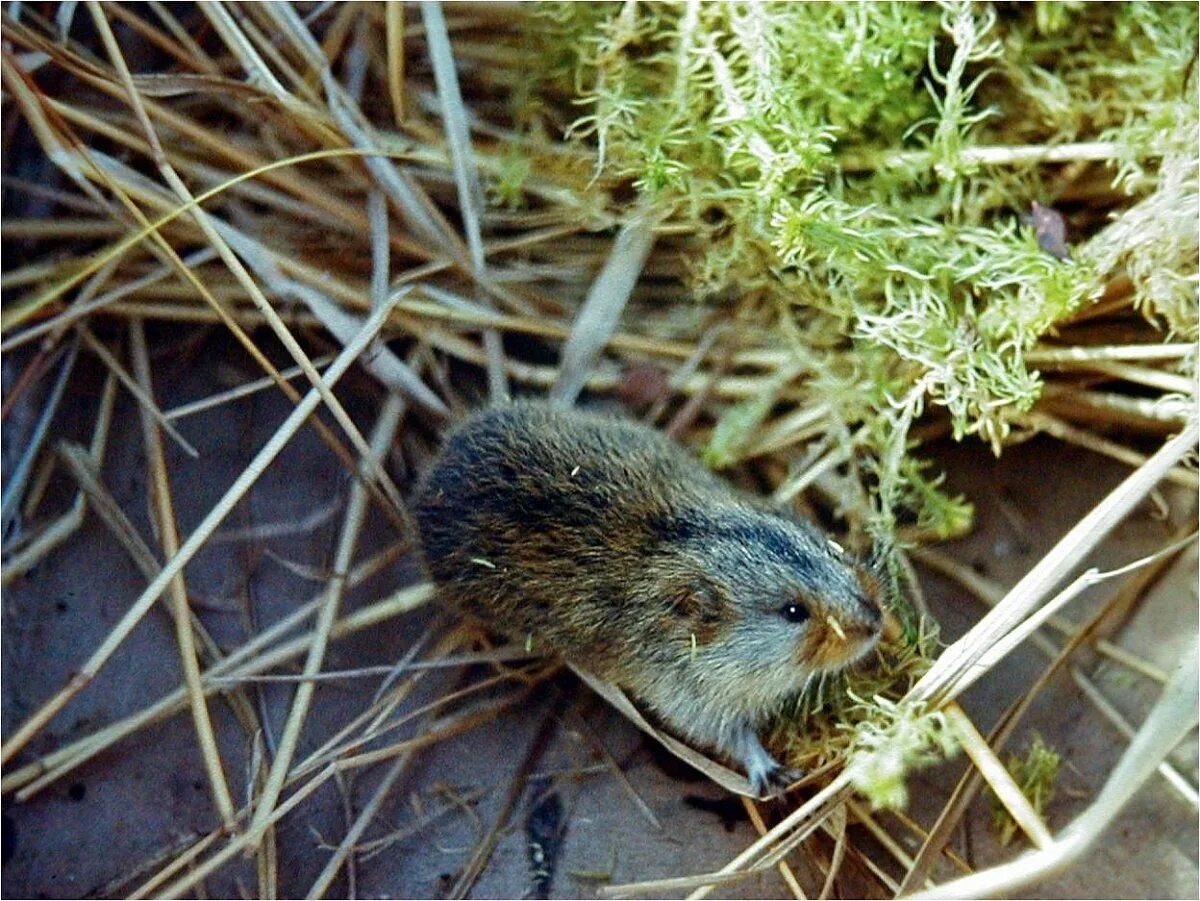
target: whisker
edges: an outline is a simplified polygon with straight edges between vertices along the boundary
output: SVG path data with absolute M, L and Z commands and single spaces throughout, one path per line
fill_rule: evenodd
M 842 642 L 846 642 L 847 638 L 844 629 L 838 620 L 831 614 L 826 613 L 825 618 L 832 631 L 835 633 Z

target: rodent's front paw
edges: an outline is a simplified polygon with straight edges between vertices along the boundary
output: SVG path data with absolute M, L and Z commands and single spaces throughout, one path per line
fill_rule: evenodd
M 753 792 L 761 798 L 773 798 L 781 796 L 787 789 L 791 785 L 803 777 L 804 773 L 801 769 L 786 767 L 771 759 L 770 765 L 753 766 L 747 774 Z

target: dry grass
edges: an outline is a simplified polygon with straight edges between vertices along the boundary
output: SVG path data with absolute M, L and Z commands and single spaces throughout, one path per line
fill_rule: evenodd
M 511 649 L 472 655 L 467 632 L 451 631 L 398 665 L 373 702 L 312 754 L 298 753 L 329 642 L 408 613 L 431 597 L 428 585 L 409 587 L 347 615 L 339 607 L 345 593 L 402 554 L 413 536 L 399 490 L 383 463 L 397 433 L 414 421 L 435 427 L 477 399 L 456 392 L 449 364 L 478 369 L 494 400 L 519 385 L 571 404 L 583 389 L 612 395 L 647 363 L 666 373 L 649 417 L 687 440 L 706 437 L 723 403 L 773 390 L 778 398 L 747 455 L 781 500 L 820 495 L 823 477 L 846 458 L 834 447 L 800 455 L 822 413 L 792 404 L 795 374 L 763 311 L 743 300 L 702 320 L 659 300 L 677 288 L 689 235 L 638 210 L 619 218 L 621 185 L 593 179 L 595 160 L 577 146 L 510 133 L 503 101 L 523 60 L 513 11 L 480 5 L 368 5 L 202 4 L 186 24 L 174 8 L 91 3 L 57 9 L 83 19 L 67 38 L 39 4 L 4 11 L 5 137 L 28 132 L 44 154 L 44 182 L 5 177 L 8 192 L 53 203 L 54 214 L 4 222 L 5 242 L 22 242 L 17 264 L 4 269 L 3 351 L 27 348 L 25 370 L 3 400 L 6 414 L 41 382 L 50 384 L 36 430 L 4 486 L 4 584 L 17 579 L 76 534 L 92 511 L 140 564 L 147 584 L 104 642 L 3 744 L 3 793 L 24 801 L 149 725 L 188 710 L 221 827 L 124 881 L 131 897 L 184 895 L 243 853 L 256 856 L 259 894 L 273 898 L 279 882 L 273 829 L 317 789 L 363 767 L 385 766 L 383 777 L 309 892 L 320 897 L 353 861 L 390 788 L 421 749 L 504 715 L 554 669 L 510 662 Z M 862 861 L 886 893 L 938 896 L 996 894 L 1071 862 L 1155 770 L 1195 807 L 1196 789 L 1163 759 L 1196 721 L 1194 645 L 1174 679 L 1118 647 L 1099 626 L 1109 609 L 1132 607 L 1166 556 L 1142 562 L 1092 623 L 1075 629 L 1058 612 L 1096 573 L 1056 593 L 1096 543 L 1164 479 L 1196 489 L 1194 384 L 1165 367 L 1195 348 L 1149 340 L 1115 274 L 1104 329 L 1088 331 L 1088 309 L 1052 345 L 1029 353 L 1048 380 L 1045 401 L 1023 425 L 1126 463 L 1134 472 L 1007 593 L 936 555 L 917 552 L 993 606 L 967 635 L 934 657 L 934 642 L 915 625 L 852 681 L 855 698 L 834 686 L 800 710 L 804 733 L 781 724 L 774 743 L 810 773 L 787 815 L 770 825 L 749 805 L 760 838 L 733 861 L 714 861 L 712 872 L 602 889 L 605 896 L 691 891 L 700 898 L 712 887 L 776 866 L 798 898 L 807 889 L 829 897 L 845 859 Z M 231 653 L 221 653 L 190 606 L 184 569 L 298 431 L 311 425 L 355 477 L 331 571 L 311 601 Z M 1071 827 L 1055 836 L 1016 788 L 997 755 L 1034 697 L 1083 644 L 1164 687 L 1099 798 Z M 933 826 L 876 817 L 856 798 L 847 760 L 882 709 L 877 697 L 905 710 L 942 711 L 972 764 Z M 191 535 L 177 533 L 164 440 L 190 447 L 174 423 L 191 414 L 266 389 L 283 392 L 295 409 Z M 34 755 L 29 746 L 90 682 L 164 595 L 172 616 L 184 683 L 156 704 L 82 738 Z M 263 371 L 262 377 L 188 407 L 163 408 L 142 323 L 221 324 Z M 252 746 L 261 728 L 246 685 L 301 657 L 305 663 L 274 758 L 262 761 L 242 802 L 215 739 L 208 711 L 217 695 L 229 699 Z M 985 782 L 1038 850 L 1027 859 L 934 889 L 928 879 L 938 858 L 966 868 L 950 844 L 953 828 Z M 1045 649 L 1051 665 L 991 736 L 981 736 L 954 699 L 1024 640 Z M 102 484 L 102 467 L 110 441 L 142 440 L 159 547 L 149 549 Z M 56 447 L 49 429 L 80 353 L 93 354 L 109 372 L 89 445 Z M 421 707 L 405 706 L 430 665 L 491 660 L 495 674 Z M 526 204 L 516 213 L 489 203 L 483 191 L 503 173 L 505 144 L 520 139 L 540 164 L 520 185 Z M 380 412 L 366 435 L 331 390 L 357 363 L 379 382 Z M 822 885 L 801 887 L 787 855 L 820 829 L 834 842 Z M 357 539 L 372 508 L 395 528 L 396 548 L 376 558 L 360 559 Z M 503 337 L 533 338 L 563 348 L 557 368 L 506 354 Z M 113 398 L 124 389 L 139 403 L 140 439 L 113 430 Z M 53 519 L 38 515 L 47 481 L 58 478 L 72 486 L 73 503 Z M 745 787 L 741 776 L 661 735 L 661 740 L 732 789 Z M 487 861 L 505 814 L 483 840 L 453 895 L 463 897 Z M 884 857 L 872 862 L 855 846 L 846 824 L 863 825 Z M 452 715 L 441 710 L 498 685 L 505 690 Z M 898 827 L 920 838 L 911 857 L 890 831 Z M 317 335 L 333 336 L 336 352 L 312 356 Z M 506 812 L 523 790 L 528 764 L 511 785 Z M 419 721 L 419 737 L 396 741 L 397 728 Z M 267 344 L 284 349 L 290 367 L 272 364 Z M 1103 712 L 1105 701 L 1093 685 L 1083 693 Z M 1143 454 L 1147 433 L 1162 445 Z M 324 406 L 335 426 L 311 415 Z

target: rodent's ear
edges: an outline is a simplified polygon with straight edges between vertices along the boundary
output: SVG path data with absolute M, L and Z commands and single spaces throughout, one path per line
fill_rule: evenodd
M 703 644 L 715 637 L 715 632 L 721 625 L 730 621 L 734 615 L 734 607 L 718 586 L 701 576 L 693 576 L 677 580 L 668 591 L 667 598 L 672 614 L 696 636 L 697 641 Z

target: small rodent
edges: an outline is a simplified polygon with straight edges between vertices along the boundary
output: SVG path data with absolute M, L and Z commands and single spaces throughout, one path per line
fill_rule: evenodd
M 454 429 L 418 488 L 414 510 L 429 571 L 443 598 L 490 627 L 572 661 L 632 693 L 675 731 L 741 762 L 756 793 L 778 792 L 794 777 L 763 749 L 756 730 L 785 700 L 798 694 L 812 675 L 844 668 L 875 646 L 883 624 L 879 585 L 874 576 L 813 527 L 732 489 L 662 434 L 639 423 L 524 401 L 480 411 Z

